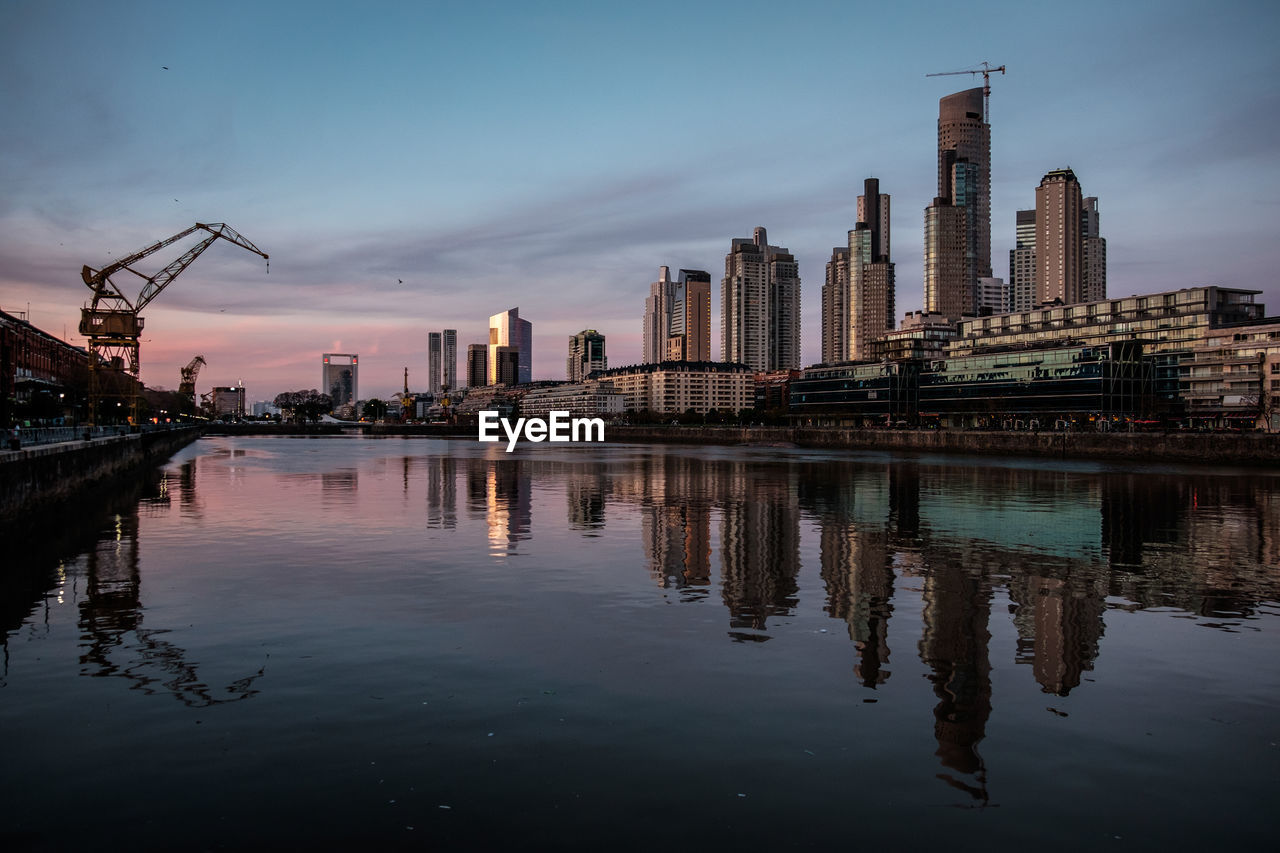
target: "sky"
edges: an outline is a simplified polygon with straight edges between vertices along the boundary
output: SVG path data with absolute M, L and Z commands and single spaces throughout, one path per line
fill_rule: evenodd
M 925 77 L 989 63 L 1009 69 L 991 79 L 993 267 L 1006 277 L 1016 210 L 1034 207 L 1034 189 L 1046 171 L 1069 166 L 1098 205 L 1108 248 L 1108 294 L 1120 296 L 1211 284 L 1260 290 L 1271 314 L 1280 314 L 1280 160 L 1280 2 L 809 2 L 353 2 L 0 2 L 0 307 L 80 346 L 79 311 L 90 294 L 79 275 L 200 222 L 227 224 L 272 256 L 270 262 L 219 239 L 146 308 L 140 378 L 151 387 L 177 388 L 180 368 L 198 353 L 207 359 L 197 389 L 243 382 L 249 401 L 319 386 L 323 351 L 360 354 L 359 395 L 387 397 L 401 387 L 407 366 L 412 390 L 425 390 L 427 331 L 456 328 L 463 372 L 467 344 L 487 342 L 487 317 L 515 306 L 533 325 L 533 377 L 563 380 L 568 336 L 588 327 L 604 333 L 611 367 L 639 362 L 644 301 L 660 266 L 709 270 L 713 280 L 713 352 L 718 352 L 719 283 L 730 242 L 760 226 L 797 256 L 802 282 L 804 364 L 820 358 L 820 292 L 831 248 L 845 244 L 865 177 L 877 177 L 891 201 L 898 316 L 922 307 L 923 210 L 936 194 L 936 105 L 941 96 L 981 84 L 981 76 Z M 194 236 L 138 264 L 150 275 L 181 254 Z M 113 279 L 133 298 L 143 283 L 126 273 Z

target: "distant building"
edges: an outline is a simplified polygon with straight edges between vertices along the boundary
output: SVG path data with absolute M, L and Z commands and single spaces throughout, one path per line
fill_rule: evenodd
M 489 347 L 491 357 L 490 372 L 495 384 L 510 386 L 520 384 L 520 353 L 518 348 L 514 346 L 494 346 Z
M 609 381 L 624 398 L 626 411 L 647 410 L 663 414 L 680 414 L 690 409 L 703 414 L 713 409 L 724 410 L 735 413 L 753 405 L 753 372 L 744 365 L 719 362 L 664 362 L 656 364 L 640 365 L 609 369 L 596 375 L 600 381 Z
M 229 417 L 236 418 L 243 418 L 245 414 L 245 390 L 243 386 L 216 387 L 212 389 L 211 401 L 212 417 L 217 418 Z
M 857 198 L 858 221 L 854 230 L 849 232 L 849 281 L 847 350 L 844 360 L 856 360 L 869 358 L 871 341 L 893 329 L 895 312 L 895 269 L 889 255 L 889 222 L 890 196 L 879 192 L 879 179 L 869 178 L 864 182 L 865 193 Z
M 643 331 L 642 363 L 655 363 L 666 360 L 704 361 L 710 359 L 710 274 L 704 271 L 681 269 L 677 279 L 672 280 L 669 267 L 661 266 L 658 281 L 650 284 L 650 295 L 647 299 Z
M 1098 202 L 1097 197 L 1087 197 L 1083 199 L 1081 228 L 1082 252 L 1082 282 L 1081 287 L 1082 301 L 1087 302 L 1099 301 L 1107 298 L 1107 273 L 1106 240 L 1100 236 Z
M 605 336 L 592 329 L 588 329 L 570 337 L 567 362 L 567 377 L 570 382 L 580 383 L 593 372 L 608 368 L 605 347 Z
M 358 399 L 358 356 L 355 354 L 323 353 L 322 378 L 322 392 L 331 396 L 334 411 L 346 405 L 354 407 Z
M 1080 185 L 1071 169 L 1060 169 L 1046 173 L 1036 191 L 1036 297 L 1038 306 L 1058 301 L 1064 304 L 1076 304 L 1083 301 L 1083 258 L 1082 227 L 1084 208 Z
M 530 322 L 519 317 L 519 307 L 489 317 L 489 347 L 488 380 L 489 384 L 497 384 L 503 381 L 499 377 L 499 348 L 507 347 L 516 352 L 518 363 L 515 382 L 506 384 L 529 383 L 532 379 L 532 328 Z
M 443 362 L 442 381 L 442 390 L 457 390 L 459 386 L 457 380 L 458 355 L 457 350 L 457 332 L 453 329 L 444 329 L 442 335 L 442 358 Z
M 847 246 L 833 248 L 831 257 L 826 266 L 825 282 L 822 289 L 821 326 L 821 361 L 827 365 L 847 360 L 849 315 L 848 303 L 849 295 L 849 268 L 850 250 Z
M 467 388 L 478 388 L 489 384 L 488 361 L 488 344 L 470 344 L 467 350 Z
M 1010 286 L 1005 283 L 1002 278 L 990 277 L 983 277 L 978 280 L 977 303 L 978 315 L 1008 313 L 1011 309 Z
M 1016 216 L 1015 248 L 1010 251 L 1009 285 L 1011 292 L 1011 302 L 1008 310 L 1017 312 L 1030 310 L 1038 306 L 1036 294 L 1036 210 L 1017 210 Z
M 553 411 L 566 411 L 572 416 L 597 417 L 612 417 L 624 412 L 624 398 L 609 381 L 590 380 L 585 382 L 571 383 L 532 389 L 525 394 L 521 402 L 520 413 L 526 417 L 546 417 Z
M 428 332 L 428 390 L 431 395 L 437 396 L 441 393 L 442 377 L 442 337 L 440 332 Z
M 800 280 L 796 260 L 786 247 L 769 246 L 765 227 L 756 227 L 751 238 L 735 238 L 725 259 L 725 274 L 722 280 L 721 358 L 723 362 L 744 364 L 758 371 L 799 368 L 800 364 Z

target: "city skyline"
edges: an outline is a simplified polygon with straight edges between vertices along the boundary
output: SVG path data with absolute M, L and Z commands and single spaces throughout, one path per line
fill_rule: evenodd
M 229 386 L 242 377 L 251 400 L 313 385 L 316 354 L 360 352 L 366 395 L 386 397 L 400 388 L 407 365 L 413 390 L 427 387 L 427 353 L 421 329 L 457 328 L 462 343 L 485 340 L 485 317 L 516 303 L 535 327 L 533 379 L 559 378 L 565 338 L 587 327 L 609 336 L 612 364 L 639 363 L 643 298 L 655 267 L 716 270 L 728 240 L 766 224 L 795 255 L 803 282 L 801 365 L 820 362 L 821 270 L 852 224 L 863 179 L 874 175 L 892 193 L 897 320 L 923 304 L 923 212 L 935 194 L 938 99 L 982 83 L 966 76 L 929 80 L 925 74 L 1003 63 L 1009 74 L 991 78 L 991 257 L 1003 259 L 1014 246 L 1015 219 L 1046 172 L 1071 167 L 1105 206 L 1109 297 L 1211 284 L 1261 290 L 1263 303 L 1280 305 L 1279 250 L 1267 232 L 1280 178 L 1271 160 L 1277 13 L 1264 3 L 1170 4 L 1157 19 L 1142 10 L 1081 3 L 1069 13 L 979 2 L 961 19 L 933 27 L 914 5 L 798 3 L 764 31 L 723 3 L 613 11 L 567 3 L 503 13 L 391 5 L 369 15 L 339 6 L 236 6 L 214 20 L 156 3 L 126 3 L 104 19 L 79 3 L 14 4 L 1 11 L 0 107 L 11 120 L 0 140 L 0 308 L 81 346 L 75 327 L 87 293 L 78 274 L 199 222 L 226 222 L 272 255 L 272 269 L 217 244 L 143 312 L 142 380 L 171 389 L 194 352 L 209 359 L 200 384 Z M 712 46 L 739 37 L 747 50 L 784 39 L 802 44 L 805 61 L 750 81 L 757 99 L 781 105 L 789 121 L 748 133 L 727 133 L 744 80 L 711 57 L 669 69 L 652 63 L 652 45 L 674 33 Z M 874 108 L 832 112 L 854 80 L 874 80 Z M 867 53 L 850 64 L 838 49 L 850 31 L 875 32 Z M 655 124 L 694 128 L 675 146 L 654 144 L 647 129 Z M 1217 59 L 1191 69 L 1185 58 L 1208 50 Z M 67 43 L 104 45 L 89 51 L 65 51 Z M 1196 240 L 1185 235 L 1194 208 Z M 722 349 L 714 320 L 712 352 Z

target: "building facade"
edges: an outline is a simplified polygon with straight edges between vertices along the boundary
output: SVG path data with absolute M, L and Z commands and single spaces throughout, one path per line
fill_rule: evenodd
M 525 394 L 520 404 L 520 414 L 525 417 L 546 417 L 553 411 L 566 411 L 572 416 L 597 417 L 611 418 L 624 412 L 624 398 L 609 381 L 591 381 L 571 383 L 532 389 Z
M 850 251 L 847 246 L 833 248 L 831 257 L 826 266 L 825 282 L 822 289 L 821 361 L 825 364 L 833 364 L 846 360 L 848 348 L 849 308 L 848 310 Z
M 476 388 L 489 384 L 488 359 L 488 346 L 484 344 L 469 344 L 467 352 L 467 358 L 466 383 L 468 388 Z
M 519 307 L 489 317 L 489 327 L 488 382 L 495 385 L 503 381 L 499 377 L 500 360 L 498 349 L 506 346 L 517 353 L 518 361 L 515 382 L 502 384 L 529 383 L 532 379 L 532 328 L 530 322 L 519 317 Z
M 1106 240 L 1100 234 L 1098 198 L 1086 196 L 1083 200 L 1081 229 L 1082 241 L 1082 302 L 1092 302 L 1107 299 L 1106 287 L 1107 273 Z
M 1078 180 L 1071 169 L 1060 169 L 1046 173 L 1036 191 L 1036 297 L 1038 306 L 1058 301 L 1065 305 L 1083 302 L 1083 248 L 1081 228 L 1084 216 L 1083 198 Z
M 655 363 L 667 360 L 703 361 L 710 359 L 711 304 L 710 300 L 711 278 L 707 271 L 681 269 L 676 280 L 671 279 L 669 267 L 662 266 L 657 281 L 651 284 L 650 295 L 647 299 L 643 331 L 642 363 Z
M 443 359 L 442 344 L 442 336 L 440 332 L 428 332 L 428 390 L 433 397 L 441 395 L 442 377 L 442 363 Z
M 1015 248 L 1010 250 L 1009 281 L 1011 293 L 1010 311 L 1028 311 L 1037 306 L 1036 273 L 1036 210 L 1017 210 L 1015 228 Z
M 442 333 L 442 358 L 443 362 L 442 379 L 442 391 L 455 390 L 459 387 L 457 380 L 458 355 L 457 348 L 457 332 L 453 329 L 444 329 Z
M 580 383 L 596 371 L 607 369 L 606 344 L 605 336 L 593 329 L 588 329 L 570 337 L 566 368 L 569 382 Z
M 849 288 L 847 326 L 847 346 L 844 360 L 861 360 L 869 358 L 871 342 L 894 328 L 895 306 L 895 269 L 889 255 L 890 235 L 889 224 L 890 196 L 879 192 L 879 179 L 867 178 L 864 184 L 864 194 L 858 197 L 858 221 L 854 230 L 849 232 Z
M 752 407 L 754 394 L 753 372 L 744 365 L 719 362 L 662 362 L 662 363 L 609 369 L 596 375 L 599 380 L 611 382 L 616 390 L 623 395 L 625 410 L 630 411 L 646 410 L 664 415 L 679 415 L 690 409 L 703 415 L 714 409 L 735 413 Z
M 722 280 L 721 341 L 721 361 L 744 364 L 758 371 L 799 368 L 800 362 L 800 280 L 796 260 L 786 247 L 769 246 L 765 227 L 756 227 L 751 238 L 735 238 L 725 259 L 725 274 Z
M 322 393 L 330 395 L 334 411 L 346 406 L 354 407 L 359 398 L 358 383 L 358 354 L 324 353 L 322 357 Z
M 245 390 L 243 386 L 234 386 L 220 387 L 216 386 L 212 388 L 210 403 L 211 413 L 214 418 L 231 418 L 240 419 L 245 416 Z

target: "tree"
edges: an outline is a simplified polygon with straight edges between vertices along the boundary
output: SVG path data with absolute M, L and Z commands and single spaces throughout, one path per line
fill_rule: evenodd
M 375 397 L 364 402 L 362 408 L 362 416 L 371 421 L 377 421 L 385 418 L 388 411 L 388 405 L 383 401 Z
M 312 389 L 279 393 L 274 400 L 275 405 L 281 409 L 282 415 L 300 423 L 305 421 L 316 422 L 320 416 L 331 411 L 333 404 L 330 396 Z

